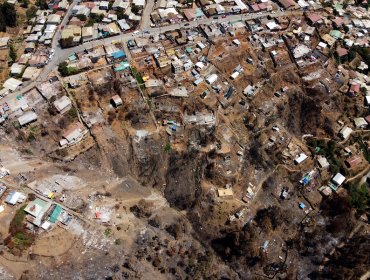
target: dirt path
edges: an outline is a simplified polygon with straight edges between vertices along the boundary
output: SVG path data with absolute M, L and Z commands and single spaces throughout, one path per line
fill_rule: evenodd
M 361 276 L 359 280 L 366 280 L 370 279 L 370 270 L 368 271 L 363 275 Z
M 350 182 L 358 178 L 358 177 L 362 177 L 363 176 L 368 172 L 370 171 L 370 164 L 368 164 L 363 170 L 355 175 L 348 179 L 347 178 L 347 182 Z

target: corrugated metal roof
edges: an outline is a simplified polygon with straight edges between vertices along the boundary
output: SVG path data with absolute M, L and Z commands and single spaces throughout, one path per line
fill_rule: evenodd
M 58 218 L 62 211 L 63 210 L 61 206 L 60 205 L 56 205 L 56 206 L 53 211 L 51 215 L 50 216 L 49 221 L 53 223 L 55 223 L 58 219 Z

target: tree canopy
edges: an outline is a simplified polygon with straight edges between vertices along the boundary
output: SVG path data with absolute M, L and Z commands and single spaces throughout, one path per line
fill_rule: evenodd
M 4 32 L 6 31 L 6 27 L 15 27 L 17 24 L 17 17 L 15 7 L 13 4 L 10 4 L 6 2 L 2 3 L 4 4 L 0 4 L 0 31 Z
M 369 209 L 370 205 L 370 195 L 366 185 L 364 183 L 363 185 L 357 186 L 358 187 L 352 186 L 350 188 L 350 202 L 351 206 L 361 211 L 366 211 L 366 209 Z

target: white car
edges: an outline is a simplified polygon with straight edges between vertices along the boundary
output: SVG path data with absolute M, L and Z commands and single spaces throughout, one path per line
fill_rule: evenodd
M 132 35 L 132 36 L 136 36 L 140 34 L 140 31 L 134 31 Z

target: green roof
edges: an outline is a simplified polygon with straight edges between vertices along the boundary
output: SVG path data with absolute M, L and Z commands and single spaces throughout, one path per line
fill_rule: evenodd
M 130 68 L 130 64 L 126 61 L 122 61 L 124 62 L 121 62 L 118 66 L 114 68 L 114 72 L 115 70 L 116 72 L 124 70 Z
M 25 211 L 35 217 L 39 216 L 40 214 L 43 215 L 47 210 L 50 206 L 50 202 L 49 204 L 48 202 L 38 198 L 36 198 L 36 199 L 32 201 L 25 207 Z
M 193 51 L 191 47 L 186 47 L 186 51 L 189 53 L 191 53 Z
M 49 218 L 49 221 L 53 223 L 55 223 L 57 220 L 62 211 L 62 207 L 60 205 L 56 205 L 56 206 L 53 211 Z
M 195 12 L 195 16 L 198 17 L 200 17 L 204 15 L 203 11 L 199 8 L 196 8 Z
M 331 36 L 336 39 L 342 38 L 341 37 L 341 32 L 338 30 L 331 30 L 330 32 L 330 36 Z

